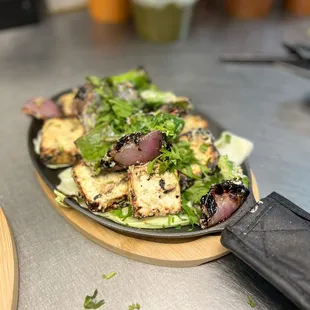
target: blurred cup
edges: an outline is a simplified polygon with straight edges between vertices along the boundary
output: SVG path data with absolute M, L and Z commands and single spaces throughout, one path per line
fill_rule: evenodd
M 229 14 L 234 17 L 242 19 L 251 19 L 262 18 L 266 16 L 269 12 L 271 9 L 273 4 L 273 0 L 226 0 L 226 8 Z
M 198 0 L 132 0 L 132 7 L 136 31 L 144 39 L 158 43 L 163 43 L 187 39 L 190 27 L 194 5 Z
M 123 23 L 127 21 L 129 16 L 129 0 L 89 0 L 89 11 L 91 16 L 96 22 L 103 23 L 115 23 L 113 24 Z
M 310 0 L 286 0 L 285 2 L 285 6 L 287 10 L 288 11 L 292 14 L 296 16 L 310 16 Z

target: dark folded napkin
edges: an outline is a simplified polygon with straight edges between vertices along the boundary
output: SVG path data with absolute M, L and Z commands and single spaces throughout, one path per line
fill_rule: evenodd
M 283 293 L 286 297 L 290 299 L 299 307 L 303 309 L 310 309 L 310 214 L 277 193 L 274 192 L 256 204 L 251 211 L 246 213 L 242 218 L 228 224 L 222 233 L 221 241 L 224 246 L 229 249 L 237 256 L 260 274 Z

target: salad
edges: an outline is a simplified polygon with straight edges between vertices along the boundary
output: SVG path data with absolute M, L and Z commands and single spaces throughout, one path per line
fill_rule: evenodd
M 88 76 L 84 85 L 61 96 L 55 101 L 39 97 L 30 100 L 23 106 L 23 112 L 43 121 L 43 125 L 34 143 L 35 150 L 43 164 L 51 169 L 61 169 L 59 173 L 60 183 L 55 191 L 56 201 L 67 208 L 64 199 L 70 197 L 95 214 L 120 224 L 143 229 L 161 229 L 191 225 L 190 229 L 197 225 L 204 229 L 225 221 L 243 204 L 249 194 L 249 180 L 240 166 L 253 149 L 253 143 L 229 132 L 223 132 L 217 141 L 208 128 L 208 121 L 199 115 L 193 113 L 193 107 L 189 99 L 160 89 L 152 83 L 149 75 L 144 68 L 139 67 L 119 75 L 104 77 Z

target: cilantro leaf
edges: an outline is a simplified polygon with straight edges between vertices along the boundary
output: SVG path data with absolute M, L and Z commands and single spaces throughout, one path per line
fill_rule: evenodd
M 161 150 L 162 154 L 158 157 L 148 164 L 148 169 L 149 175 L 153 170 L 155 162 L 159 167 L 159 175 L 167 171 L 173 171 L 178 170 L 192 178 L 196 179 L 200 178 L 193 174 L 191 166 L 192 164 L 199 163 L 195 157 L 193 152 L 188 143 L 184 141 L 181 141 L 177 143 L 168 148 L 164 148 Z
M 104 273 L 102 277 L 107 280 L 108 280 L 115 276 L 116 274 L 116 272 L 110 272 L 110 273 L 106 275 Z
M 135 309 L 139 310 L 141 307 L 140 308 L 140 304 L 136 303 L 135 305 L 134 303 L 128 306 L 128 310 L 137 310 Z
M 257 304 L 252 298 L 249 294 L 248 297 L 247 295 L 248 301 L 247 302 L 250 307 L 254 308 L 258 305 Z
M 167 113 L 161 112 L 157 112 L 152 114 L 139 113 L 129 118 L 128 122 L 129 124 L 127 130 L 126 128 L 126 133 L 140 132 L 145 133 L 155 130 L 158 130 L 165 134 L 168 141 L 170 142 L 175 140 L 179 135 L 183 129 L 184 125 L 184 120 L 176 116 Z
M 97 309 L 104 305 L 105 301 L 103 300 L 98 301 L 98 302 L 95 300 L 97 296 L 98 292 L 98 290 L 96 289 L 93 294 L 92 296 L 87 295 L 85 298 L 84 305 L 84 309 Z

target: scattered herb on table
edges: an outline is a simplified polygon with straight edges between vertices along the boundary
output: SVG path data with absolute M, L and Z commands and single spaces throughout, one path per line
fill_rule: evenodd
M 98 301 L 98 302 L 95 300 L 97 296 L 98 292 L 98 290 L 96 289 L 93 294 L 92 296 L 87 295 L 85 298 L 84 305 L 84 309 L 97 309 L 104 305 L 105 301 L 103 300 Z
M 136 303 L 137 304 L 132 303 L 134 304 L 129 305 L 128 310 L 134 310 L 138 309 L 139 310 L 140 308 L 140 304 Z
M 248 297 L 247 295 L 248 301 L 247 302 L 250 307 L 254 308 L 258 305 L 257 304 L 252 298 L 249 294 Z
M 102 277 L 107 280 L 108 280 L 115 276 L 116 274 L 116 272 L 112 271 L 114 272 L 110 272 L 109 274 L 106 275 L 104 273 Z

